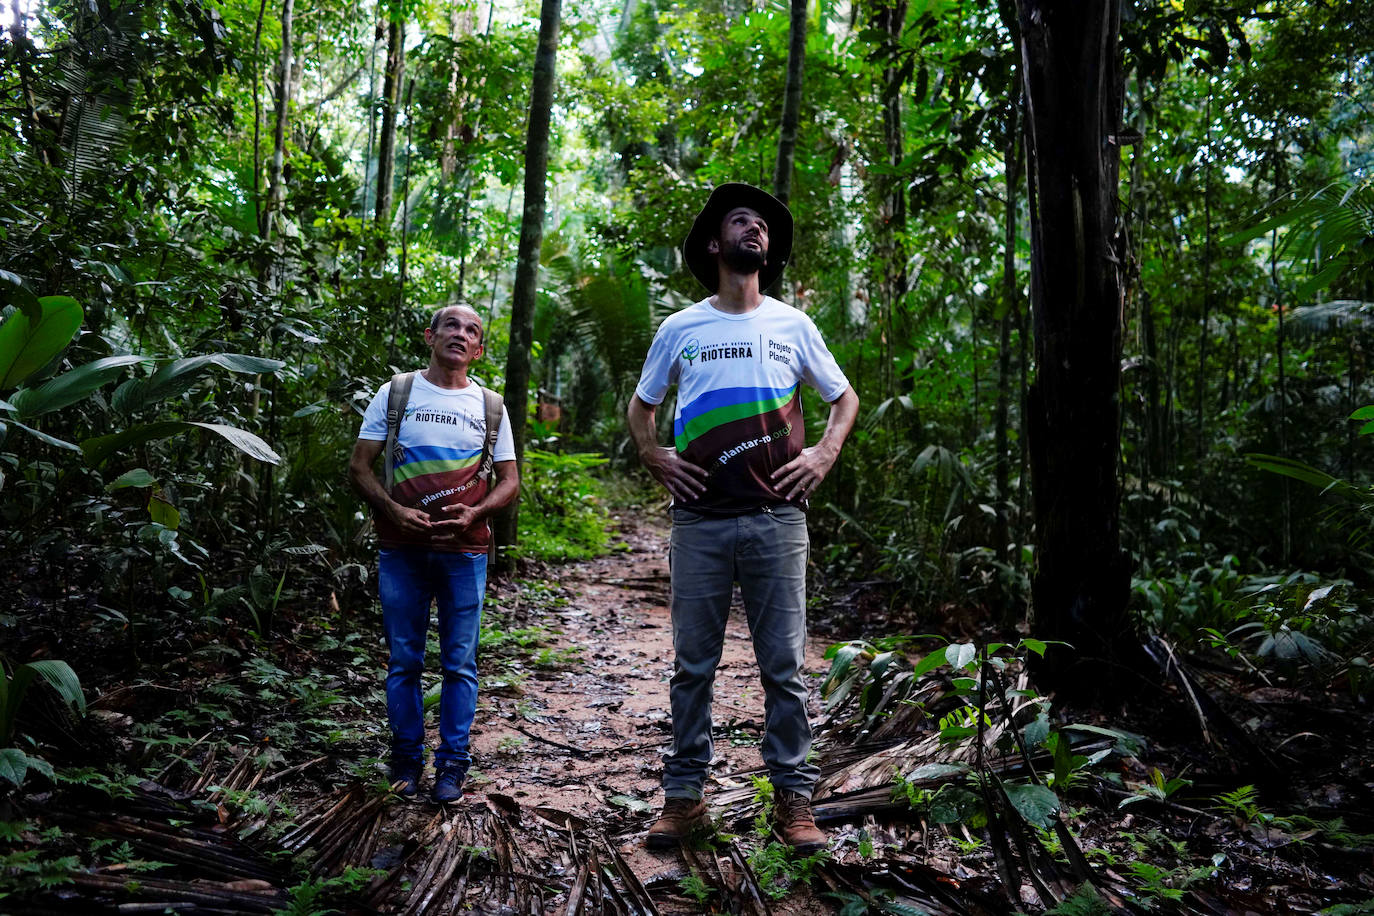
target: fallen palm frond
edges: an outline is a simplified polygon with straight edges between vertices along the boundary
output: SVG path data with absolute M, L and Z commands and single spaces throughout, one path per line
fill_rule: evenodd
M 1282 788 L 1288 782 L 1281 767 L 1220 704 L 1204 686 L 1169 642 L 1158 636 L 1151 636 L 1144 645 L 1145 652 L 1159 667 L 1166 680 L 1176 685 L 1197 718 L 1204 740 L 1227 755 L 1236 770 L 1256 782 L 1270 788 Z
M 288 897 L 284 891 L 274 887 L 262 890 L 241 890 L 206 882 L 187 882 L 145 877 L 133 881 L 126 875 L 118 876 L 81 873 L 69 875 L 71 883 L 77 887 L 109 894 L 112 898 L 125 901 L 132 895 L 143 899 L 136 906 L 166 907 L 174 910 L 187 910 L 186 904 L 194 905 L 199 912 L 201 907 L 210 908 L 211 912 L 270 913 L 278 911 L 287 903 Z M 123 912 L 133 912 L 125 902 L 118 908 Z

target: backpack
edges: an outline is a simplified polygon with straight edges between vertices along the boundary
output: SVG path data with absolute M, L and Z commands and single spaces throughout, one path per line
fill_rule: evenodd
M 389 495 L 393 491 L 395 468 L 400 462 L 404 450 L 399 443 L 399 429 L 405 413 L 416 372 L 394 374 L 391 380 L 386 417 L 387 438 L 384 449 L 385 461 L 383 485 Z M 484 404 L 485 433 L 477 478 L 489 484 L 494 468 L 494 449 L 498 435 L 504 400 L 494 391 L 479 385 Z M 495 540 L 493 531 L 489 544 L 489 559 L 495 561 Z

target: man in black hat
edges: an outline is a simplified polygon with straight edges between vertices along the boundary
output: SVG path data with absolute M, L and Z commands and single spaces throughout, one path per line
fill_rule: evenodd
M 805 644 L 806 502 L 834 464 L 858 414 L 858 398 L 808 315 L 762 293 L 780 274 L 792 249 L 793 219 L 785 205 L 757 187 L 734 183 L 718 186 L 695 221 L 681 249 L 692 272 L 713 295 L 667 318 L 656 333 L 628 412 L 628 426 L 645 466 L 673 497 L 670 562 L 675 666 L 669 689 L 674 742 L 664 761 L 665 810 L 646 836 L 650 848 L 669 848 L 708 820 L 702 794 L 712 753 L 711 704 L 734 582 L 740 585 L 765 695 L 765 732 L 761 751 L 774 789 L 774 826 L 788 844 L 807 853 L 824 846 L 825 836 L 815 825 L 810 799 L 819 770 L 807 759 L 811 743 L 802 670 Z M 806 448 L 800 387 L 803 382 L 815 387 L 831 407 L 826 432 L 815 445 Z M 658 446 L 654 413 L 673 384 L 678 385 L 673 446 Z

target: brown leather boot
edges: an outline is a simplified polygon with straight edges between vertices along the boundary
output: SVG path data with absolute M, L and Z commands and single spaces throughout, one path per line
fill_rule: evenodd
M 690 836 L 694 830 L 709 824 L 706 806 L 703 800 L 675 797 L 666 799 L 661 816 L 650 828 L 646 838 L 646 846 L 651 849 L 665 849 L 674 847 Z
M 785 843 L 803 855 L 810 855 L 826 845 L 826 836 L 816 825 L 810 800 L 800 793 L 793 791 L 778 791 L 776 795 L 774 806 L 773 821 L 775 831 L 780 834 Z

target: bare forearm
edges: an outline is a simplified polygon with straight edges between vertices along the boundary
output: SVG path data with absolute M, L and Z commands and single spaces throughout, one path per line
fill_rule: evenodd
M 658 446 L 655 419 L 655 407 L 644 402 L 636 395 L 631 400 L 627 415 L 627 428 L 639 454 L 643 460 L 647 453 L 652 453 Z
M 859 398 L 851 385 L 843 394 L 832 403 L 826 428 L 821 438 L 817 443 L 817 447 L 823 447 L 837 456 L 856 423 L 859 409 Z
M 362 444 L 365 440 L 361 440 L 354 450 L 349 466 L 349 476 L 351 484 L 356 493 L 376 512 L 386 512 L 393 501 L 387 493 L 373 470 L 376 457 L 380 452 L 380 442 L 377 448 Z
M 484 498 L 475 505 L 478 518 L 484 518 L 495 514 L 512 504 L 518 495 L 520 485 L 518 473 L 515 468 L 515 462 L 511 461 L 509 470 L 503 474 L 499 469 L 496 473 L 496 483 Z
M 654 406 L 645 402 L 636 395 L 631 400 L 627 415 L 627 425 L 642 462 L 652 475 L 677 499 L 688 500 L 698 497 L 705 491 L 705 470 L 681 458 L 674 447 L 658 445 Z

